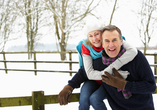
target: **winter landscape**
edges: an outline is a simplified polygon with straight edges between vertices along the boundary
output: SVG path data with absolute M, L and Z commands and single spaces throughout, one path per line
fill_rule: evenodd
M 0 97 L 13 97 L 26 96 L 30 96 L 32 95 L 32 91 L 44 91 L 44 94 L 47 95 L 58 94 L 62 88 L 66 85 L 68 80 L 72 78 L 68 73 L 47 73 L 41 72 L 43 73 L 38 72 L 36 77 L 33 72 L 23 72 L 9 71 L 7 75 L 2 69 L 0 72 L 0 82 L 1 86 Z M 71 103 L 65 106 L 61 106 L 58 104 L 51 104 L 45 105 L 45 110 L 50 110 L 54 109 L 63 110 L 77 110 L 79 105 L 78 102 L 74 102 L 76 103 Z M 68 65 L 58 64 L 41 64 L 37 65 L 37 68 L 51 70 L 68 70 Z M 37 57 L 38 60 L 52 61 L 54 60 L 55 61 L 60 60 L 60 56 L 57 54 L 41 54 L 37 55 Z M 8 68 L 31 69 L 33 69 L 33 64 L 26 63 L 20 64 L 8 63 Z M 25 54 L 11 55 L 7 54 L 9 55 L 6 55 L 6 59 L 10 60 L 14 59 L 15 60 L 27 60 L 27 55 Z M 23 106 L 19 107 L 4 107 L 0 108 L 0 110 L 32 110 L 32 106 Z M 157 104 L 156 106 L 157 100 L 157 94 L 153 94 L 154 102 L 156 110 L 157 108 Z M 74 61 L 78 61 L 78 57 L 75 53 L 72 60 Z M 148 59 L 151 64 L 153 63 L 153 59 L 152 57 L 148 57 Z M 78 66 L 78 65 L 77 64 L 73 66 L 73 70 L 76 70 L 77 72 Z M 80 89 L 76 89 L 75 88 L 74 93 L 76 93 L 80 92 Z M 110 110 L 110 108 L 107 102 L 107 100 L 104 100 L 108 108 L 108 110 Z M 4 63 L 0 63 L 0 67 L 4 67 Z M 0 60 L 4 59 L 3 58 L 2 54 L 0 57 Z M 92 106 L 90 110 L 93 110 Z M 68 56 L 67 54 L 67 58 L 68 60 Z
M 147 53 L 157 53 L 157 46 L 156 39 L 157 31 L 155 31 L 157 28 L 156 9 L 157 11 L 157 2 L 152 0 L 111 0 L 74 0 L 56 0 L 0 0 L 0 4 L 1 8 L 0 13 L 0 39 L 1 37 L 0 46 L 0 51 L 9 52 L 19 52 L 23 51 L 27 52 L 28 47 L 34 46 L 32 51 L 60 51 L 60 43 L 68 50 L 74 50 L 79 41 L 87 37 L 81 32 L 85 22 L 91 19 L 92 14 L 106 25 L 110 23 L 115 25 L 119 27 L 122 31 L 122 35 L 125 36 L 127 42 L 133 45 L 133 46 L 143 48 L 145 42 L 151 49 L 153 48 L 155 50 L 147 50 Z M 0 70 L 0 98 L 7 97 L 17 97 L 32 96 L 32 91 L 44 91 L 44 94 L 47 95 L 59 94 L 62 89 L 72 77 L 67 73 L 42 72 L 38 72 L 35 76 L 34 72 L 14 71 L 10 71 L 6 74 L 4 70 Z M 45 105 L 45 110 L 78 110 L 78 102 L 70 103 L 65 106 L 61 106 L 58 104 L 51 104 Z M 37 69 L 52 70 L 69 70 L 69 64 L 56 64 L 48 63 L 46 64 L 37 64 Z M 37 60 L 42 61 L 60 61 L 60 54 L 44 54 L 40 53 L 42 54 L 37 54 Z M 7 68 L 18 69 L 34 69 L 34 63 L 11 63 L 7 62 Z M 7 60 L 28 60 L 27 54 L 7 54 L 6 57 Z M 22 106 L 20 107 L 0 107 L 0 110 L 32 110 L 32 106 Z M 157 110 L 157 94 L 153 94 L 153 97 L 155 108 Z M 151 56 L 146 56 L 150 64 L 154 64 L 154 58 Z M 79 68 L 78 64 L 74 64 L 72 68 L 75 72 Z M 78 56 L 76 53 L 73 57 L 72 61 L 78 61 Z M 108 110 L 112 110 L 111 109 L 107 101 L 108 100 L 104 100 L 107 106 Z M 75 89 L 72 93 L 79 93 L 81 89 Z M 0 61 L 0 68 L 4 68 L 4 63 Z M 65 9 L 69 10 L 65 13 L 62 13 L 61 9 Z M 0 54 L 0 60 L 3 60 L 3 54 Z M 64 1 L 68 3 L 60 5 Z M 150 68 L 154 71 L 153 67 Z M 53 5 L 56 8 L 52 8 Z M 60 7 L 62 6 L 68 6 L 66 7 Z M 67 55 L 67 61 L 69 56 Z M 90 110 L 93 110 L 92 106 Z M 58 25 L 53 25 L 56 23 Z M 67 42 L 67 47 L 65 46 Z

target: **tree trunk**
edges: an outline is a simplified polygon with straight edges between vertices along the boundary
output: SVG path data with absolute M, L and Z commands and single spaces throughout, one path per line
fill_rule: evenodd
M 28 55 L 28 59 L 30 59 L 30 51 L 29 46 L 30 48 L 30 43 L 28 39 L 27 41 L 27 49 Z
M 61 52 L 65 52 L 66 51 L 66 47 L 62 44 L 66 44 L 64 43 L 60 43 L 60 46 Z M 66 58 L 66 53 L 61 53 L 60 56 L 61 56 L 61 60 L 65 60 Z
M 61 39 L 62 37 L 60 44 L 60 46 L 61 52 L 65 52 L 66 50 L 65 35 L 65 34 L 66 33 L 62 32 L 62 36 Z M 60 56 L 61 56 L 61 60 L 65 60 L 66 58 L 66 53 L 61 53 Z
M 144 50 L 143 54 L 146 55 L 147 47 L 146 43 L 145 45 L 144 43 Z

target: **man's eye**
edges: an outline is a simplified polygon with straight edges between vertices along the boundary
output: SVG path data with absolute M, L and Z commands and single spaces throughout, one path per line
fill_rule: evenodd
M 117 41 L 115 38 L 113 41 Z

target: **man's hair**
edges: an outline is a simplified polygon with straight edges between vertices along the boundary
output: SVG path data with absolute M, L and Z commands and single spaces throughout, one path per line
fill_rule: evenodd
M 112 31 L 116 30 L 119 34 L 120 40 L 122 38 L 122 34 L 120 29 L 114 25 L 107 25 L 109 26 L 105 26 L 102 30 L 102 34 L 106 31 Z

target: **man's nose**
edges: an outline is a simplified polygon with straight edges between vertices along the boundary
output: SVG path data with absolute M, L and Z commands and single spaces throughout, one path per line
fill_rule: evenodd
M 113 42 L 110 42 L 109 45 L 109 47 L 113 47 L 114 46 Z

